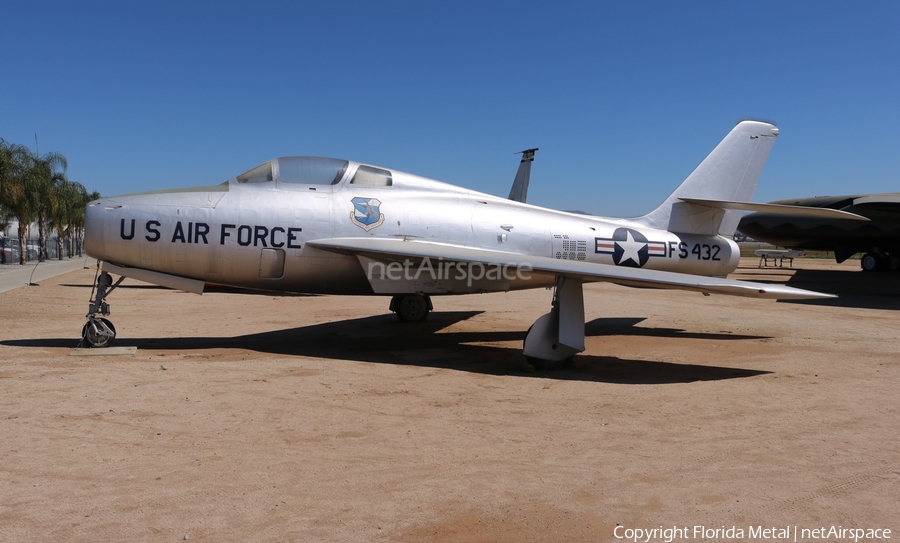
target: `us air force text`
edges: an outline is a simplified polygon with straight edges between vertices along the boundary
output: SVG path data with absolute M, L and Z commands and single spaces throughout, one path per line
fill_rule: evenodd
M 220 245 L 225 245 L 227 241 L 235 240 L 239 246 L 244 246 L 298 249 L 302 248 L 298 235 L 303 229 L 298 227 L 270 227 L 259 225 L 247 225 L 223 224 L 219 227 L 217 232 L 213 234 L 209 224 L 204 222 L 177 221 L 169 243 L 198 244 L 210 244 L 210 239 Z M 157 242 L 164 238 L 160 230 L 162 225 L 160 221 L 150 220 L 144 224 L 144 238 L 149 242 Z M 135 236 L 136 220 L 131 218 L 130 223 L 121 218 L 120 237 L 124 240 L 132 240 Z

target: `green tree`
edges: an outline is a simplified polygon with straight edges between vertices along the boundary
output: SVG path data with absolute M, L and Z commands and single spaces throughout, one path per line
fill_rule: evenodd
M 69 255 L 74 254 L 76 246 L 80 257 L 82 251 L 85 207 L 89 202 L 101 197 L 98 192 L 89 193 L 81 183 L 69 182 L 66 178 L 67 160 L 61 153 L 51 152 L 41 155 L 22 145 L 9 142 L 0 137 L 0 224 L 5 230 L 10 217 L 18 218 L 19 256 L 20 264 L 25 264 L 27 257 L 27 227 L 37 219 L 39 232 L 39 257 L 42 261 L 47 256 L 46 243 L 48 219 L 59 235 L 62 226 L 69 245 Z
M 0 137 L 0 229 L 5 231 L 9 224 L 10 213 L 7 209 L 4 194 L 4 189 L 13 166 L 13 154 L 10 149 L 10 144 Z
M 67 180 L 64 175 L 57 175 L 54 180 L 52 194 L 50 200 L 49 219 L 57 234 L 57 252 L 59 261 L 63 259 L 63 245 L 65 241 L 69 258 L 74 256 L 73 243 L 75 224 L 84 214 L 84 202 L 87 193 L 85 188 L 79 183 Z
M 36 218 L 39 196 L 39 192 L 36 181 L 34 182 L 33 155 L 27 148 L 19 144 L 9 143 L 4 140 L 0 144 L 0 155 L 2 155 L 3 169 L 0 179 L 0 199 L 10 215 L 14 216 L 18 219 L 19 255 L 20 264 L 24 265 L 26 260 L 27 227 Z
M 78 256 L 81 257 L 84 244 L 84 233 L 86 205 L 91 202 L 100 199 L 101 195 L 97 190 L 89 193 L 85 190 L 81 194 L 81 203 L 76 207 L 72 218 L 73 222 L 72 227 L 73 235 L 76 239 L 74 240 L 77 247 Z
M 67 167 L 67 160 L 61 153 L 51 152 L 40 155 L 29 151 L 26 159 L 28 166 L 26 175 L 36 195 L 35 206 L 35 212 L 38 223 L 39 237 L 39 260 L 43 261 L 47 257 L 46 246 L 46 230 L 48 209 L 52 206 L 52 200 L 54 196 L 54 184 L 61 179 L 65 180 L 65 171 Z
M 9 144 L 0 137 L 0 230 L 4 231 L 8 228 L 10 221 L 10 214 L 6 207 L 4 195 L 4 189 L 13 164 L 12 154 L 9 148 Z M 5 240 L 0 234 L 0 251 L 2 251 Z

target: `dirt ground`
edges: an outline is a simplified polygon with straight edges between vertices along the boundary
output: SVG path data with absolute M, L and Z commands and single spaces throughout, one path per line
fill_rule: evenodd
M 520 352 L 525 329 L 550 307 L 548 290 L 434 299 L 435 310 L 426 324 L 400 324 L 387 311 L 388 299 L 327 296 L 276 296 L 215 292 L 197 296 L 128 281 L 109 298 L 119 346 L 137 346 L 136 355 L 71 356 L 79 341 L 94 271 L 80 270 L 0 295 L 0 541 L 198 541 L 583 542 L 619 541 L 624 529 L 670 527 L 743 528 L 764 527 L 892 529 L 892 540 L 900 536 L 900 275 L 859 273 L 858 264 L 798 259 L 794 269 L 757 269 L 755 259 L 745 259 L 734 277 L 777 282 L 842 294 L 836 302 L 788 303 L 671 291 L 638 290 L 603 284 L 586 286 L 587 349 L 569 370 L 527 372 Z M 734 540 L 717 533 L 692 540 Z

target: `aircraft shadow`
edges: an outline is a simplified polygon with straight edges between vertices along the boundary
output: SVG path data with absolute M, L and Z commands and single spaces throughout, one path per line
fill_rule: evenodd
M 588 354 L 577 355 L 573 367 L 554 370 L 527 371 L 520 348 L 526 331 L 515 331 L 441 332 L 446 328 L 482 313 L 478 311 L 433 312 L 426 323 L 399 323 L 393 315 L 381 315 L 231 337 L 141 338 L 119 337 L 115 343 L 155 352 L 179 352 L 203 349 L 244 349 L 264 353 L 440 368 L 492 375 L 506 375 L 623 384 L 663 384 L 741 378 L 769 373 L 758 370 L 628 359 Z M 693 334 L 674 329 L 634 327 L 644 319 L 613 319 L 595 319 L 586 325 L 587 336 L 634 335 L 729 340 L 751 339 L 758 337 L 727 334 Z M 33 339 L 0 341 L 6 346 L 75 348 L 79 340 L 67 339 Z M 515 347 L 491 343 L 516 341 Z
M 835 294 L 839 298 L 812 300 L 792 300 L 783 302 L 816 305 L 891 310 L 900 310 L 900 273 L 868 273 L 860 271 L 840 270 L 805 270 L 801 269 L 796 271 L 787 283 L 788 286 Z
M 599 318 L 585 323 L 585 336 L 592 336 L 621 335 L 697 339 L 716 340 L 720 341 L 729 340 L 770 339 L 768 336 L 748 335 L 725 333 L 698 333 L 690 332 L 680 329 L 655 327 L 651 328 L 637 327 L 636 325 L 645 320 L 645 318 Z

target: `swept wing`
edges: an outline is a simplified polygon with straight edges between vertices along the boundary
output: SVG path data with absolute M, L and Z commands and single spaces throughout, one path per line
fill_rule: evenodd
M 342 238 L 311 241 L 306 245 L 320 249 L 338 253 L 367 257 L 377 260 L 393 261 L 431 259 L 440 259 L 450 262 L 463 262 L 505 266 L 526 267 L 535 272 L 555 275 L 587 282 L 609 282 L 632 287 L 674 289 L 748 297 L 782 299 L 800 299 L 831 298 L 836 296 L 791 287 L 638 268 L 617 267 L 579 261 L 558 259 L 414 240 L 373 238 Z

